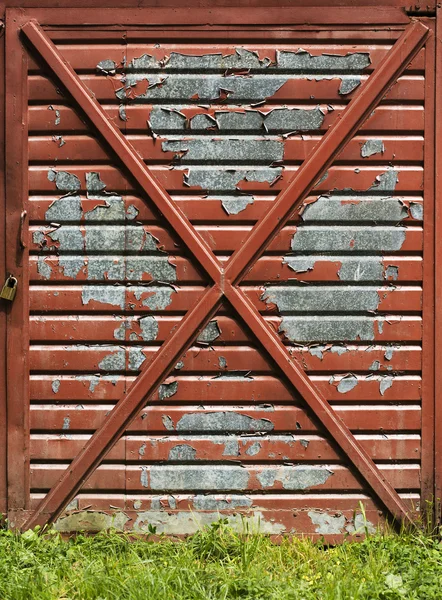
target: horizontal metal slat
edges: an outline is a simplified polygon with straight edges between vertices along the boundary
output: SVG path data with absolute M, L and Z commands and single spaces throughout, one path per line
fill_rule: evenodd
M 85 483 L 83 490 L 98 490 L 102 489 L 173 492 L 190 491 L 237 491 L 244 492 L 255 490 L 282 490 L 289 491 L 311 489 L 322 491 L 340 490 L 357 491 L 364 489 L 359 480 L 346 468 L 339 465 L 330 465 L 317 467 L 297 466 L 269 466 L 211 465 L 204 468 L 200 466 L 154 466 L 104 465 L 98 467 Z M 416 490 L 420 488 L 420 470 L 418 465 L 379 465 L 381 472 L 393 487 L 403 490 Z M 55 465 L 33 464 L 31 468 L 31 490 L 50 489 L 69 465 Z
M 284 164 L 297 164 L 306 159 L 320 141 L 320 136 L 314 135 L 306 139 L 306 135 L 293 137 L 284 141 L 278 136 L 261 139 L 253 137 L 241 138 L 233 133 L 221 136 L 216 131 L 217 140 L 204 136 L 196 137 L 190 132 L 180 141 L 175 140 L 171 141 L 165 137 L 154 139 L 140 135 L 127 137 L 127 139 L 144 160 L 167 164 L 177 164 L 187 166 L 206 164 L 238 166 L 242 164 L 259 165 L 270 165 L 275 159 L 275 153 L 283 155 Z M 64 161 L 83 162 L 88 160 L 95 163 L 109 160 L 109 155 L 105 148 L 95 139 L 85 136 L 63 136 L 60 140 L 55 133 L 52 137 L 32 136 L 29 141 L 29 162 L 50 163 L 56 161 L 61 165 Z M 339 156 L 335 164 L 348 161 L 356 164 L 375 161 L 387 163 L 393 160 L 398 165 L 402 162 L 423 162 L 424 147 L 423 138 L 418 136 L 396 137 L 375 136 L 383 143 L 384 151 L 364 158 L 361 153 L 362 146 L 373 138 L 369 136 L 356 136 L 346 147 Z M 179 148 L 189 148 L 184 153 Z M 182 158 L 174 160 L 177 156 Z
M 32 196 L 28 205 L 30 222 L 55 221 L 60 224 L 73 222 L 72 205 L 79 206 L 77 223 L 112 222 L 142 223 L 147 221 L 156 224 L 160 223 L 160 218 L 147 201 L 135 196 L 125 194 L 113 199 L 104 197 L 92 199 L 79 194 L 74 196 L 57 199 L 52 196 Z M 327 196 L 327 204 L 334 209 L 315 213 L 314 217 L 309 216 L 309 222 L 319 223 L 324 222 L 340 225 L 346 220 L 359 223 L 378 224 L 417 224 L 421 221 L 424 208 L 422 196 L 403 196 L 393 195 L 386 198 L 365 195 L 361 192 L 337 198 Z M 266 214 L 275 200 L 276 195 L 256 196 L 252 204 L 248 204 L 246 209 L 236 214 L 227 214 L 222 205 L 222 197 L 212 198 L 197 196 L 174 195 L 173 199 L 193 223 L 225 222 L 230 225 L 239 221 L 253 223 Z M 111 210 L 106 216 L 106 207 L 111 208 L 112 201 L 120 203 L 121 209 L 116 216 Z M 297 211 L 288 221 L 288 225 L 302 223 L 302 218 Z M 314 202 L 318 196 L 310 196 L 303 202 L 306 206 Z M 347 219 L 343 218 L 342 208 L 346 206 Z M 102 207 L 102 215 L 94 210 L 97 206 Z M 355 210 L 359 204 L 370 209 Z
M 181 320 L 179 316 L 162 315 L 154 317 L 140 317 L 105 315 L 33 315 L 30 319 L 30 342 L 50 343 L 55 342 L 74 343 L 105 343 L 124 342 L 138 344 L 147 341 L 165 341 Z M 363 331 L 372 331 L 375 341 L 392 341 L 403 342 L 418 341 L 422 339 L 422 321 L 420 317 L 401 316 L 395 319 L 384 317 L 349 317 L 348 321 L 351 326 L 360 331 L 359 339 L 364 342 Z M 220 316 L 213 320 L 206 330 L 207 334 L 200 336 L 201 345 L 228 343 L 248 343 L 249 336 L 235 319 L 225 316 Z M 281 324 L 280 317 L 265 317 L 267 323 L 277 331 Z M 335 347 L 334 351 L 343 351 L 342 344 Z M 327 323 L 328 319 L 325 317 L 321 320 Z M 303 317 L 307 322 L 310 317 Z
M 144 361 L 152 358 L 158 351 L 158 347 L 152 346 L 143 347 L 105 346 L 84 345 L 74 346 L 51 346 L 33 345 L 30 349 L 30 367 L 32 371 L 59 372 L 67 371 L 108 373 L 130 371 L 138 372 Z M 316 353 L 312 354 L 309 347 L 293 346 L 290 350 L 290 354 L 308 372 L 363 372 L 370 371 L 374 374 L 381 372 L 388 377 L 384 384 L 388 390 L 394 383 L 389 371 L 418 372 L 421 368 L 421 348 L 417 346 L 398 346 L 389 360 L 385 359 L 387 346 L 352 346 L 348 345 L 343 353 L 332 352 Z M 265 354 L 250 346 L 214 346 L 210 348 L 191 348 L 181 359 L 184 365 L 180 372 L 215 373 L 228 377 L 238 371 L 266 373 L 272 373 L 273 367 Z M 179 400 L 179 395 L 174 394 L 175 400 Z M 358 383 L 352 379 L 351 383 Z
M 295 391 L 285 385 L 274 373 L 270 376 L 256 375 L 245 377 L 246 372 L 237 372 L 237 377 L 223 378 L 203 375 L 183 376 L 179 367 L 164 384 L 178 382 L 177 386 L 166 385 L 163 389 L 173 400 L 186 404 L 185 408 L 174 407 L 174 411 L 189 411 L 188 404 L 192 405 L 198 403 L 209 409 L 206 405 L 230 402 L 242 404 L 247 402 L 267 405 L 271 409 L 272 403 L 285 402 L 299 404 L 299 399 Z M 66 402 L 73 403 L 72 408 L 78 407 L 81 411 L 83 404 L 117 401 L 127 391 L 134 380 L 134 376 L 92 374 L 84 371 L 79 375 L 68 375 L 61 373 L 50 375 L 31 375 L 30 384 L 30 395 L 32 402 Z M 349 374 L 346 369 L 337 375 L 310 375 L 311 381 L 330 402 L 338 402 L 342 404 L 355 403 L 394 402 L 399 405 L 392 407 L 400 411 L 407 410 L 403 403 L 420 401 L 422 394 L 422 382 L 419 376 L 392 375 L 391 386 L 381 392 L 380 385 L 384 379 L 373 374 L 367 376 L 357 375 L 353 381 L 354 385 L 347 385 L 344 394 L 339 382 Z M 150 409 L 146 409 L 148 425 L 144 425 L 146 416 L 142 417 L 137 426 L 143 430 L 168 431 L 161 420 L 151 421 Z M 159 400 L 159 391 L 152 395 L 152 401 L 164 404 L 165 400 Z M 355 420 L 361 418 L 361 427 L 365 428 L 362 413 L 356 412 Z M 293 427 L 298 419 L 295 412 L 291 421 Z M 154 410 L 152 418 L 157 419 L 158 413 Z M 397 419 L 398 423 L 402 422 L 399 413 Z M 80 411 L 78 419 L 83 419 Z M 175 418 L 179 420 L 184 413 Z M 255 407 L 263 411 L 262 406 Z M 357 405 L 353 410 L 358 411 Z M 253 406 L 247 410 L 254 410 Z
M 78 45 L 60 44 L 59 48 L 63 56 L 67 60 L 74 70 L 83 72 L 87 70 L 95 72 L 99 63 L 104 60 L 114 61 L 121 70 L 123 62 L 127 65 L 133 60 L 147 54 L 154 57 L 158 60 L 163 60 L 173 52 L 194 57 L 208 55 L 222 55 L 223 57 L 236 54 L 236 49 L 243 50 L 242 46 L 223 44 L 167 44 L 162 44 L 160 48 L 152 44 L 129 44 L 125 45 L 105 44 Z M 389 51 L 392 47 L 387 45 L 378 46 L 361 44 L 356 47 L 351 44 L 346 45 L 338 44 L 314 44 L 302 42 L 302 49 L 314 56 L 329 54 L 344 56 L 348 53 L 368 53 L 371 63 L 363 72 L 369 72 L 374 69 Z M 261 61 L 266 57 L 271 60 L 275 60 L 275 46 L 261 43 L 256 43 L 250 46 L 250 51 L 256 52 Z M 423 70 L 425 67 L 424 58 L 426 50 L 422 49 L 409 65 L 408 69 L 417 70 Z M 284 43 L 278 44 L 278 51 L 296 52 L 300 50 L 300 46 L 294 43 Z M 31 72 L 39 71 L 39 65 L 31 58 L 28 68 Z M 276 69 L 270 65 L 265 71 L 271 73 Z M 164 72 L 168 71 L 167 63 L 164 68 Z M 222 63 L 219 70 L 223 72 Z
M 139 462 L 157 462 L 192 463 L 196 461 L 223 461 L 236 460 L 244 463 L 268 461 L 273 463 L 277 461 L 315 462 L 322 461 L 342 462 L 342 457 L 330 444 L 326 439 L 315 436 L 289 435 L 271 435 L 239 437 L 235 436 L 212 435 L 203 437 L 199 436 L 186 437 L 128 436 L 121 438 L 106 456 L 106 462 L 118 461 Z M 74 460 L 89 439 L 90 435 L 70 434 L 66 427 L 61 434 L 32 434 L 30 441 L 30 460 L 37 462 Z M 420 435 L 400 435 L 387 436 L 377 435 L 355 436 L 373 460 L 420 460 Z
M 348 166 L 330 167 L 327 178 L 317 185 L 314 191 L 324 193 L 334 189 L 350 188 L 356 191 L 369 189 L 379 176 L 385 173 L 389 166 L 362 166 L 358 169 Z M 276 193 L 285 187 L 290 178 L 296 173 L 298 167 L 288 167 L 283 169 L 282 178 L 278 179 L 279 172 L 278 168 L 254 168 L 251 175 L 249 167 L 235 169 L 235 180 L 238 179 L 237 187 L 245 192 L 272 192 Z M 75 165 L 69 167 L 68 172 L 80 179 L 81 190 L 86 191 L 86 172 L 98 172 L 108 191 L 117 192 L 133 192 L 133 186 L 126 179 L 119 170 L 112 166 L 91 164 L 86 166 Z M 184 171 L 178 169 L 172 170 L 164 166 L 158 165 L 150 168 L 151 172 L 165 188 L 168 192 L 183 191 L 195 193 L 198 186 L 189 187 L 184 184 Z M 416 195 L 420 193 L 423 188 L 423 169 L 419 167 L 402 167 L 398 168 L 399 176 L 395 189 L 396 193 L 405 192 Z M 48 176 L 54 165 L 50 167 L 36 166 L 30 165 L 29 170 L 29 189 L 33 193 L 57 192 L 55 184 L 49 180 Z M 221 179 L 209 185 L 211 193 L 232 192 Z M 216 175 L 219 179 L 219 175 L 227 169 L 206 168 L 200 167 L 198 171 L 208 178 Z M 268 178 L 265 182 L 255 181 L 253 177 L 257 179 L 262 176 Z M 386 195 L 393 195 L 394 189 L 388 194 L 388 190 L 381 190 Z M 252 180 L 245 181 L 245 176 Z M 200 192 L 205 195 L 204 191 Z
M 294 257 L 268 256 L 260 258 L 244 277 L 243 282 L 283 282 L 293 280 L 315 282 L 327 282 L 354 281 L 352 274 L 359 267 L 358 282 L 375 281 L 389 281 L 397 285 L 403 282 L 422 282 L 422 258 L 415 256 L 368 257 L 328 256 L 309 255 L 298 258 Z M 162 256 L 157 259 L 149 258 L 154 268 L 152 273 L 142 270 L 147 261 L 140 256 L 132 257 L 129 262 L 126 256 L 88 256 L 80 257 L 83 265 L 75 275 L 75 281 L 93 280 L 95 282 L 118 281 L 153 281 L 157 279 L 172 283 L 178 280 L 181 284 L 198 283 L 205 281 L 200 272 L 190 261 L 182 256 L 170 256 L 167 262 Z M 73 271 L 68 266 L 78 262 L 78 256 L 65 256 L 61 258 L 55 254 L 30 256 L 30 279 L 35 282 L 47 281 L 63 283 L 73 279 Z M 345 266 L 353 268 L 347 275 Z M 133 270 L 129 269 L 129 263 L 136 266 Z M 115 265 L 122 265 L 119 270 Z M 109 263 L 115 267 L 109 268 Z
M 150 226 L 93 224 L 83 225 L 65 225 L 61 227 L 57 225 L 31 226 L 29 230 L 29 246 L 31 251 L 39 252 L 48 248 L 56 248 L 60 253 L 73 254 L 78 257 L 85 253 L 91 254 L 97 252 L 113 256 L 118 252 L 141 253 L 162 256 L 166 259 L 167 255 L 161 253 L 157 248 L 172 254 L 184 248 L 178 237 L 166 229 L 155 225 Z M 302 254 L 327 253 L 334 255 L 342 253 L 349 254 L 360 252 L 367 254 L 391 253 L 396 251 L 407 252 L 418 252 L 422 251 L 423 237 L 422 228 L 417 226 L 404 228 L 392 226 L 344 226 L 307 225 L 303 227 L 289 226 L 284 227 L 268 246 L 266 251 L 291 254 L 291 250 Z M 195 228 L 214 252 L 232 252 L 245 243 L 251 231 L 251 227 L 244 225 L 233 226 L 221 225 L 199 225 Z
M 283 289 L 280 297 L 270 287 L 266 291 L 258 287 L 244 286 L 243 290 L 257 309 L 268 314 L 278 313 L 277 306 L 286 314 L 320 313 L 325 314 L 365 314 L 375 311 L 382 313 L 409 313 L 421 311 L 422 302 L 422 291 L 420 287 L 404 286 L 399 287 L 355 286 L 316 286 L 302 287 L 298 285 Z M 115 314 L 125 309 L 135 314 L 160 311 L 188 311 L 202 295 L 205 288 L 194 286 L 183 286 L 177 289 L 166 285 L 158 286 L 74 286 L 35 286 L 30 287 L 30 310 L 38 312 L 66 312 L 81 313 L 93 311 Z M 295 302 L 289 311 L 285 306 L 286 302 Z M 267 301 L 260 299 L 266 294 Z
M 292 103 L 306 99 L 313 100 L 319 103 L 336 102 L 342 102 L 343 96 L 338 93 L 341 81 L 338 75 L 337 79 L 316 81 L 301 77 L 292 77 L 284 82 L 284 77 L 279 77 L 278 82 L 267 97 L 267 102 L 284 103 L 288 102 Z M 401 76 L 386 95 L 386 99 L 391 101 L 422 102 L 424 98 L 424 78 L 420 76 Z M 80 79 L 96 97 L 98 101 L 107 103 L 116 101 L 115 91 L 122 86 L 117 77 L 110 79 L 103 76 L 93 75 L 81 75 Z M 59 103 L 61 93 L 57 93 L 56 86 L 48 79 L 39 75 L 30 75 L 29 80 L 29 101 L 38 102 Z M 160 102 L 187 104 L 193 94 L 185 92 L 191 77 L 182 76 L 182 92 L 177 91 L 172 99 L 166 92 L 161 92 L 161 87 L 151 88 L 153 91 L 144 102 L 150 103 L 154 100 Z M 262 91 L 258 82 L 255 87 L 260 92 L 254 94 L 248 91 L 231 96 L 229 102 L 247 105 L 262 101 Z M 221 76 L 213 76 L 213 84 L 209 87 L 228 88 L 229 79 Z M 210 93 L 198 97 L 194 104 L 211 102 L 218 100 Z M 360 78 L 362 86 L 368 76 L 363 74 Z M 351 93 L 344 97 L 351 99 Z M 144 101 L 138 98 L 138 102 Z
M 395 135 L 406 133 L 415 135 L 424 132 L 424 107 L 420 105 L 409 105 L 405 104 L 387 105 L 381 103 L 362 125 L 359 131 L 362 135 L 366 131 L 377 131 L 387 135 L 394 131 Z M 31 105 L 28 110 L 29 128 L 29 133 L 44 132 L 50 132 L 54 135 L 66 132 L 74 132 L 81 133 L 89 131 L 87 125 L 73 109 L 60 103 L 62 99 L 58 98 L 50 105 Z M 147 121 L 152 111 L 153 105 L 139 106 L 130 104 L 125 107 L 126 121 L 122 120 L 118 106 L 112 105 L 103 105 L 104 110 L 117 127 L 128 133 L 132 131 L 148 131 Z M 213 115 L 218 110 L 226 111 L 228 107 L 221 105 L 215 107 L 212 103 L 209 108 L 194 106 L 180 107 L 180 112 L 191 118 L 200 114 Z M 345 107 L 341 103 L 335 102 L 324 117 L 323 123 L 318 131 L 325 131 L 341 114 Z M 263 105 L 253 110 L 259 110 L 265 113 L 274 109 L 285 108 L 281 105 Z M 311 105 L 302 104 L 297 107 L 291 102 L 285 105 L 293 108 L 314 109 L 317 105 L 313 100 Z M 230 111 L 238 111 L 237 107 L 232 107 Z
M 255 404 L 241 405 L 191 405 L 178 406 L 165 404 L 149 406 L 143 409 L 127 429 L 127 434 L 144 433 L 150 436 L 156 434 L 170 435 L 203 434 L 230 434 L 239 433 L 252 435 L 258 431 L 276 434 L 283 432 L 290 432 L 300 436 L 315 434 L 322 431 L 305 410 L 294 402 L 288 405 L 280 405 L 275 400 L 281 396 L 277 394 L 278 386 L 274 384 L 273 389 L 275 393 L 272 404 L 259 404 L 263 395 L 266 400 L 266 390 L 255 392 L 258 397 Z M 112 404 L 77 405 L 73 404 L 63 405 L 58 398 L 66 394 L 65 379 L 63 379 L 56 397 L 58 404 L 31 404 L 30 413 L 30 425 L 31 431 L 64 433 L 68 425 L 71 431 L 93 432 L 100 426 L 113 408 Z M 419 432 L 421 425 L 421 411 L 419 405 L 375 405 L 359 404 L 358 406 L 338 405 L 333 408 L 351 430 L 358 432 L 368 431 L 397 432 Z M 359 387 L 366 387 L 370 396 L 370 382 L 360 382 Z M 52 388 L 47 395 L 55 396 Z M 35 389 L 35 380 L 31 379 L 31 384 Z M 250 382 L 249 387 L 258 388 Z M 285 390 L 285 399 L 290 396 Z M 401 383 L 395 381 L 395 387 Z M 73 392 L 75 386 L 69 386 Z M 221 387 L 215 383 L 216 389 Z

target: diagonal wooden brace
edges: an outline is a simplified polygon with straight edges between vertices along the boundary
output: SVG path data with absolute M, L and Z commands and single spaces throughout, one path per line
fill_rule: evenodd
M 302 165 L 285 190 L 280 193 L 271 210 L 254 228 L 246 244 L 234 253 L 224 272 L 215 256 L 168 194 L 150 173 L 131 145 L 108 118 L 103 110 L 37 23 L 30 21 L 22 28 L 22 32 L 99 132 L 112 151 L 119 156 L 123 166 L 157 207 L 181 238 L 195 258 L 214 282 L 214 286 L 208 287 L 196 306 L 185 316 L 175 331 L 145 368 L 127 393 L 117 404 L 103 425 L 98 429 L 23 527 L 25 529 L 53 522 L 120 437 L 173 367 L 176 361 L 193 342 L 201 330 L 217 311 L 224 296 L 271 355 L 285 375 L 292 383 L 344 453 L 396 519 L 410 521 L 407 509 L 397 493 L 386 481 L 371 459 L 326 401 L 317 392 L 306 374 L 295 365 L 277 335 L 271 331 L 265 321 L 251 305 L 237 285 L 245 271 L 260 254 L 311 190 L 320 176 L 343 148 L 424 43 L 429 30 L 418 21 L 410 25 L 333 127 L 322 139 L 312 154 Z

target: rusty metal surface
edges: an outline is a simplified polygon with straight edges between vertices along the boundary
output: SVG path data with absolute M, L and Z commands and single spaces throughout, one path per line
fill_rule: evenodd
M 141 366 L 156 359 L 188 310 L 194 315 L 209 293 L 204 287 L 212 280 L 222 284 L 218 271 L 236 249 L 247 248 L 252 225 L 271 214 L 274 201 L 331 125 L 343 118 L 349 101 L 385 57 L 394 39 L 371 44 L 370 32 L 357 31 L 351 44 L 347 40 L 281 42 L 276 51 L 263 41 L 250 44 L 189 43 L 105 42 L 82 47 L 58 40 L 58 48 L 196 230 L 201 248 L 215 250 L 215 264 L 206 253 L 210 280 L 180 240 L 180 225 L 172 228 L 139 193 L 138 184 L 121 169 L 66 95 L 61 94 L 32 58 L 29 63 L 29 236 L 31 372 L 30 507 L 35 510 L 119 399 L 129 390 Z M 258 312 L 280 335 L 293 360 L 354 434 L 357 448 L 378 465 L 380 477 L 399 492 L 402 512 L 415 509 L 420 497 L 421 370 L 423 119 L 425 53 L 422 49 L 307 197 L 300 213 L 290 218 L 249 270 L 245 267 L 266 243 L 269 226 L 263 239 L 235 270 L 237 278 L 246 269 L 241 287 L 250 315 Z M 174 360 L 175 370 L 160 386 L 150 402 L 108 454 L 56 524 L 60 529 L 99 528 L 111 522 L 141 531 L 150 523 L 169 533 L 189 533 L 196 525 L 190 513 L 198 511 L 205 523 L 224 513 L 234 522 L 242 511 L 270 533 L 300 532 L 338 536 L 355 528 L 352 513 L 364 500 L 373 526 L 382 518 L 381 506 L 347 459 L 331 441 L 333 437 L 319 424 L 270 358 L 228 304 L 223 305 L 189 350 Z M 199 321 L 189 317 L 186 335 L 195 337 Z

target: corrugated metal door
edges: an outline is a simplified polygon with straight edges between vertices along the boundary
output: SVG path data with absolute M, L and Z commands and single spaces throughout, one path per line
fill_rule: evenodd
M 426 384 L 429 401 L 422 419 L 422 338 L 433 334 L 422 327 L 422 308 L 431 312 L 432 275 L 423 268 L 423 248 L 432 256 L 434 57 L 431 19 L 413 21 L 396 9 L 367 13 L 329 9 L 318 27 L 299 26 L 296 9 L 281 10 L 270 28 L 268 10 L 257 13 L 255 26 L 245 26 L 242 11 L 128 10 L 117 19 L 106 10 L 10 10 L 7 19 L 7 125 L 9 270 L 19 278 L 19 294 L 9 313 L 9 435 L 9 512 L 12 523 L 26 527 L 54 520 L 61 531 L 117 526 L 144 532 L 152 524 L 160 532 L 185 535 L 225 514 L 232 523 L 241 523 L 241 514 L 268 534 L 301 533 L 339 537 L 361 527 L 363 503 L 370 529 L 389 515 L 406 522 L 433 491 L 433 456 L 422 457 L 422 434 L 431 443 L 431 375 Z M 430 216 L 425 239 L 422 227 L 423 203 Z M 422 280 L 428 277 L 429 300 L 423 299 Z

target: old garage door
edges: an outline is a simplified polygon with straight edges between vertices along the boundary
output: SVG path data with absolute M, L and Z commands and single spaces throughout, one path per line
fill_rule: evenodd
M 421 444 L 432 446 L 431 319 L 432 270 L 430 266 L 423 298 L 423 248 L 432 264 L 434 101 L 432 19 L 412 20 L 400 9 L 283 9 L 269 16 L 268 8 L 253 12 L 229 9 L 128 9 L 124 10 L 8 9 L 6 28 L 7 269 L 19 280 L 17 298 L 8 310 L 8 506 L 11 523 L 25 528 L 53 520 L 62 532 L 113 526 L 183 535 L 224 515 L 239 524 L 242 516 L 271 534 L 300 533 L 338 537 L 361 528 L 363 504 L 371 528 L 388 516 L 408 521 L 433 492 L 433 453 Z M 422 335 L 427 337 L 429 378 L 422 386 Z M 422 307 L 429 313 L 429 328 L 422 326 Z M 429 221 L 423 236 L 423 205 Z

